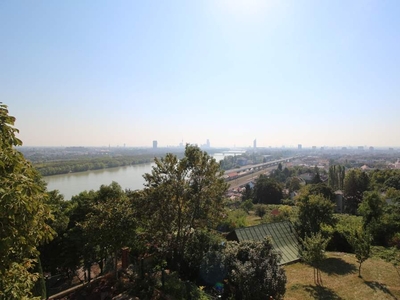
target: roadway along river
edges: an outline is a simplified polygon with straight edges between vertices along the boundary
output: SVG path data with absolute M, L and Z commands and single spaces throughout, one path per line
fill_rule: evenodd
M 72 196 L 76 195 L 85 190 L 98 190 L 102 184 L 109 185 L 114 181 L 121 185 L 122 189 L 129 189 L 134 190 L 143 188 L 144 181 L 143 174 L 151 172 L 154 163 L 147 163 L 138 165 L 105 169 L 83 172 L 64 174 L 44 177 L 44 179 L 47 183 L 48 190 L 59 190 L 66 200 L 70 200 Z M 212 156 L 219 162 L 224 157 L 221 153 L 217 153 Z M 225 155 L 231 155 L 230 153 Z

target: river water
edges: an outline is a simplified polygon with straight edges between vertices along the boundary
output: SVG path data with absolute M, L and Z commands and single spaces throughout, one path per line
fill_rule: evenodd
M 137 165 L 105 169 L 82 172 L 56 175 L 43 177 L 47 184 L 48 190 L 58 190 L 64 195 L 64 199 L 69 200 L 72 196 L 77 195 L 81 192 L 87 190 L 98 190 L 102 184 L 109 185 L 114 181 L 121 185 L 122 189 L 129 189 L 134 190 L 143 188 L 144 181 L 143 174 L 151 172 L 154 163 L 146 163 Z M 233 155 L 239 153 L 228 152 L 224 153 L 215 153 L 213 156 L 218 162 L 223 159 L 225 155 Z

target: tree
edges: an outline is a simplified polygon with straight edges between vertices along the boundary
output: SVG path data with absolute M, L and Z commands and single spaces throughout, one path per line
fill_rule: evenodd
M 311 233 L 310 235 L 306 235 L 304 239 L 302 239 L 302 244 L 303 248 L 301 252 L 302 258 L 305 262 L 313 267 L 314 275 L 314 283 L 318 285 L 322 285 L 322 279 L 320 273 L 320 266 L 321 262 L 325 259 L 325 252 L 324 252 L 329 241 L 320 231 L 316 233 Z
M 261 204 L 280 204 L 283 197 L 282 188 L 280 184 L 274 180 L 269 178 L 265 175 L 260 175 L 256 182 L 254 189 L 254 202 Z
M 45 200 L 47 196 L 45 190 L 45 185 L 41 182 L 39 174 L 15 147 L 23 145 L 16 135 L 19 131 L 14 126 L 15 118 L 8 115 L 7 106 L 0 103 L 0 220 L 1 227 L 0 236 L 0 299 L 26 299 L 32 296 L 31 291 L 38 277 L 38 273 L 33 273 L 33 269 L 37 262 L 38 252 L 37 248 L 40 243 L 50 240 L 53 235 L 53 229 L 45 222 L 52 218 L 50 209 Z
M 267 212 L 267 209 L 266 205 L 262 204 L 257 204 L 254 206 L 255 212 L 255 213 L 258 217 L 262 218 Z
M 228 187 L 222 176 L 224 172 L 220 170 L 218 163 L 205 152 L 201 151 L 197 146 L 186 145 L 185 156 L 179 160 L 174 154 L 167 154 L 164 158 L 156 159 L 152 172 L 144 175 L 145 180 L 144 199 L 142 207 L 144 211 L 142 225 L 151 243 L 156 244 L 160 251 L 164 253 L 171 260 L 172 266 L 178 269 L 186 244 L 193 230 L 204 228 L 213 228 L 222 217 L 223 209 L 223 200 Z
M 248 199 L 241 203 L 240 207 L 245 211 L 247 212 L 245 213 L 248 213 L 253 209 L 254 205 L 251 199 Z
M 333 190 L 328 186 L 324 183 L 319 183 L 317 184 L 309 184 L 303 187 L 301 191 L 302 196 L 303 195 L 321 195 L 332 202 L 334 202 L 335 198 L 335 194 Z
M 136 230 L 136 220 L 132 205 L 128 198 L 117 183 L 114 182 L 109 186 L 102 185 L 97 193 L 96 201 L 93 205 L 92 211 L 88 214 L 86 219 L 82 224 L 89 242 L 95 247 L 97 246 L 103 255 L 114 255 L 114 269 L 116 277 L 117 275 L 117 264 L 118 252 L 122 247 L 130 245 L 135 236 Z
M 392 176 L 389 178 L 384 182 L 384 186 L 387 188 L 395 188 L 396 190 L 400 190 L 400 174 L 395 174 L 397 175 Z
M 245 201 L 253 198 L 253 192 L 249 184 L 247 184 L 245 185 L 245 189 L 242 193 L 242 196 L 241 197 L 242 201 Z
M 225 265 L 228 271 L 228 280 L 235 299 L 270 299 L 271 296 L 274 299 L 282 299 L 285 293 L 286 277 L 284 270 L 279 266 L 280 256 L 275 252 L 269 238 L 262 241 L 244 241 L 240 243 L 232 242 L 228 242 L 224 251 L 225 261 Z
M 315 166 L 314 171 L 314 176 L 312 182 L 312 184 L 317 184 L 322 183 L 322 181 L 320 177 L 319 170 L 317 166 Z
M 358 211 L 363 217 L 363 226 L 365 230 L 375 223 L 378 223 L 383 213 L 383 208 L 385 204 L 383 200 L 377 192 L 365 192 L 364 195 L 363 200 L 359 206 Z
M 333 190 L 342 190 L 344 186 L 345 172 L 345 167 L 340 165 L 332 165 L 329 167 L 329 171 L 328 184 Z
M 349 231 L 347 238 L 354 251 L 357 261 L 359 264 L 359 277 L 361 277 L 361 267 L 363 262 L 367 260 L 370 256 L 371 246 L 372 237 L 368 231 L 361 228 L 353 228 L 353 230 Z
M 63 196 L 56 190 L 47 192 L 48 197 L 46 203 L 50 206 L 54 219 L 47 222 L 55 231 L 55 236 L 53 240 L 48 243 L 44 244 L 39 247 L 40 255 L 40 259 L 43 269 L 48 272 L 55 272 L 60 269 L 65 269 L 65 264 L 66 260 L 64 254 L 64 242 L 69 222 L 69 217 L 73 206 L 71 201 L 65 201 Z
M 388 232 L 391 227 L 396 224 L 385 224 L 389 217 L 388 215 L 383 218 L 384 210 L 386 203 L 380 196 L 378 192 L 365 192 L 361 203 L 358 209 L 358 213 L 362 215 L 363 219 L 363 229 L 368 231 L 374 237 L 374 242 L 378 242 L 385 238 L 385 232 Z
M 287 187 L 288 187 L 290 192 L 292 192 L 300 190 L 301 186 L 301 183 L 299 178 L 297 177 L 291 177 L 289 182 L 287 183 Z
M 326 225 L 328 226 L 332 226 L 336 223 L 333 215 L 334 209 L 334 205 L 327 199 L 320 195 L 302 195 L 297 201 L 297 205 L 299 209 L 298 214 L 298 219 L 296 223 L 297 230 L 301 238 L 305 238 L 306 236 L 310 236 L 310 234 L 315 234 L 321 231 L 322 226 Z
M 361 202 L 363 197 L 363 192 L 368 190 L 369 184 L 369 178 L 367 174 L 358 170 L 353 169 L 348 172 L 345 177 L 344 185 L 345 205 L 345 211 L 352 214 L 355 214 L 358 208 L 358 206 Z

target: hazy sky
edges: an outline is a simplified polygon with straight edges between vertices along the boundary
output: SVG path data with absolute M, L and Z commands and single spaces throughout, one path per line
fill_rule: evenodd
M 212 146 L 250 146 L 256 137 L 258 146 L 287 146 L 301 144 L 305 147 L 315 146 L 400 146 L 400 1 L 368 0 L 343 1 L 317 0 L 270 1 L 266 0 L 104 1 L 13 1 L 1 0 L 0 5 L 0 101 L 8 105 L 10 114 L 17 118 L 16 126 L 20 131 L 19 138 L 28 146 L 100 146 L 104 145 L 151 146 L 153 140 L 158 140 L 159 146 L 176 145 L 182 141 L 202 144 L 209 138 Z

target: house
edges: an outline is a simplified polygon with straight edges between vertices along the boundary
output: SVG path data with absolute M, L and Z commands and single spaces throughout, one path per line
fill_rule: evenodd
M 288 221 L 281 222 L 277 222 L 236 229 L 228 234 L 226 238 L 228 240 L 240 242 L 247 240 L 261 241 L 268 237 L 270 238 L 273 246 L 276 251 L 281 254 L 281 259 L 280 264 L 283 265 L 300 260 L 300 255 L 299 251 L 300 247 L 297 235 L 292 223 Z

